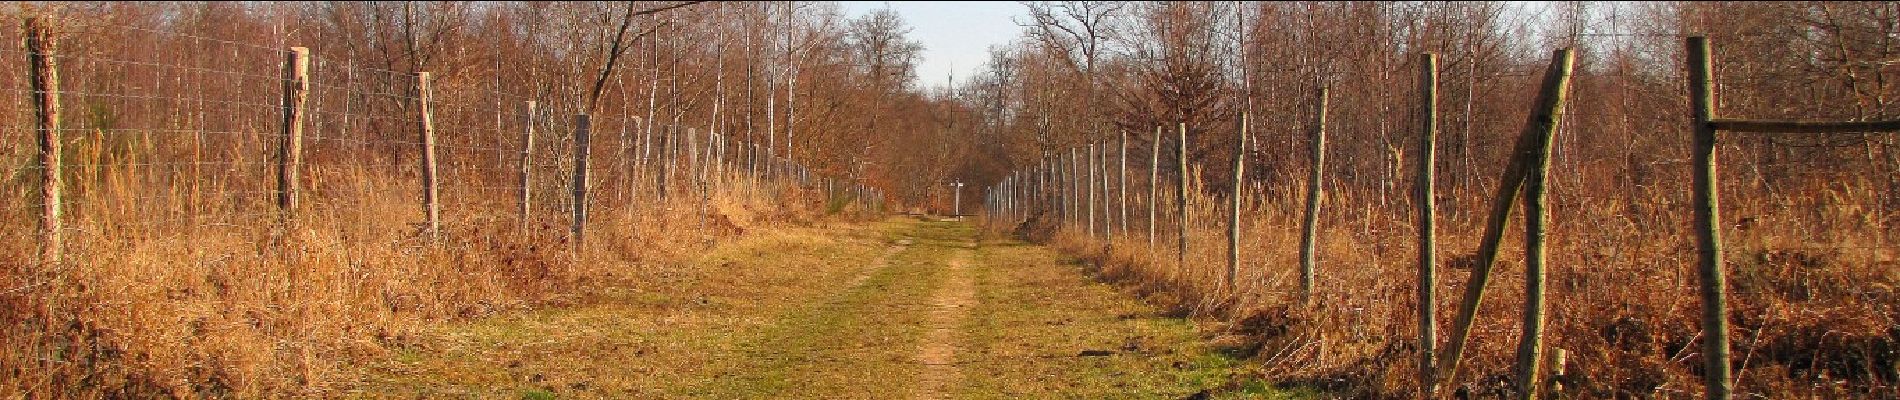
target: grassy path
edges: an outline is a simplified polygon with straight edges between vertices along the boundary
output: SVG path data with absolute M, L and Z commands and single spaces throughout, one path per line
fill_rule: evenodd
M 1203 347 L 1189 322 L 1156 316 L 1158 312 L 1107 285 L 1088 280 L 1081 267 L 1047 249 L 1011 241 L 980 241 L 970 224 L 896 220 L 840 228 L 765 234 L 729 243 L 686 265 L 668 285 L 605 294 L 589 305 L 510 314 L 432 328 L 414 347 L 362 369 L 364 376 L 351 398 L 863 398 L 1165 398 L 1281 398 L 1287 395 L 1239 379 L 1242 364 Z

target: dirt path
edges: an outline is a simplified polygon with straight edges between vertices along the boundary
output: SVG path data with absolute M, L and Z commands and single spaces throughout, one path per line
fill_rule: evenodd
M 947 276 L 933 298 L 933 308 L 929 311 L 928 331 L 922 339 L 917 357 L 919 362 L 925 366 L 923 373 L 919 375 L 915 399 L 935 399 L 948 398 L 947 388 L 962 381 L 961 371 L 957 364 L 959 349 L 959 333 L 964 327 L 964 322 L 976 299 L 974 286 L 968 272 L 970 256 L 970 251 L 963 251 L 950 261 L 944 272 Z M 974 242 L 969 247 L 976 247 Z
M 583 305 L 498 315 L 484 319 L 427 327 L 382 361 L 362 366 L 360 383 L 343 398 L 823 398 L 827 399 L 950 398 L 1178 398 L 1212 395 L 1217 398 L 1278 398 L 1282 395 L 1246 378 L 1246 365 L 1207 348 L 1186 320 L 1159 317 L 1157 311 L 1111 286 L 1090 280 L 1083 267 L 1042 247 L 1013 241 L 981 239 L 969 223 L 895 220 L 880 223 L 765 234 L 728 243 L 653 280 L 607 291 Z

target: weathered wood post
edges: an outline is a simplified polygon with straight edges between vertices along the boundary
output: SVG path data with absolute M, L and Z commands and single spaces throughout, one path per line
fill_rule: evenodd
M 585 231 L 588 214 L 588 202 L 589 178 L 588 165 L 590 154 L 590 144 L 591 122 L 590 116 L 586 114 L 578 114 L 573 116 L 573 125 L 575 141 L 573 153 L 575 169 L 573 175 L 572 192 L 573 210 L 571 234 L 574 238 L 576 249 L 583 248 Z
M 1507 226 L 1519 193 L 1524 190 L 1525 182 L 1537 154 L 1542 154 L 1540 139 L 1547 128 L 1554 131 L 1553 114 L 1562 107 L 1563 98 L 1557 94 L 1568 86 L 1570 55 L 1566 50 L 1559 50 L 1547 71 L 1524 128 L 1513 150 L 1514 155 L 1502 175 L 1478 250 L 1478 260 L 1467 283 L 1447 346 L 1439 359 L 1438 373 L 1440 382 L 1454 381 L 1464 347 L 1468 340 L 1477 309 L 1483 300 L 1485 288 L 1498 255 L 1503 233 Z
M 1117 234 L 1122 235 L 1128 235 L 1127 219 L 1128 197 L 1127 164 L 1128 148 L 1127 143 L 1128 135 L 1126 129 L 1120 129 L 1120 133 L 1118 165 L 1118 181 L 1117 185 L 1119 197 L 1118 201 Z
M 1717 132 L 1711 122 L 1716 116 L 1710 45 L 1705 37 L 1693 36 L 1686 39 L 1690 99 L 1693 116 L 1692 160 L 1695 170 L 1692 176 L 1694 191 L 1694 214 L 1698 245 L 1698 265 L 1702 306 L 1701 326 L 1703 330 L 1705 395 L 1708 399 L 1726 400 L 1731 397 L 1730 359 L 1726 280 L 1723 264 L 1719 209 L 1718 176 L 1716 161 Z
M 1525 241 L 1526 251 L 1525 306 L 1523 312 L 1523 328 L 1517 355 L 1519 371 L 1519 399 L 1536 399 L 1542 384 L 1540 371 L 1543 364 L 1542 353 L 1546 308 L 1546 252 L 1545 233 L 1549 220 L 1547 209 L 1547 182 L 1552 148 L 1555 143 L 1554 138 L 1563 115 L 1560 111 L 1566 96 L 1567 85 L 1560 84 L 1552 95 L 1552 103 L 1558 106 L 1549 110 L 1538 140 L 1539 144 L 1526 187 L 1526 232 Z M 1556 71 L 1567 83 L 1571 68 L 1572 58 L 1569 48 L 1557 50 L 1556 57 L 1560 65 Z
M 1554 148 L 1556 131 L 1564 116 L 1561 111 L 1567 85 L 1558 85 L 1557 93 L 1552 93 L 1552 104 L 1556 104 L 1556 108 L 1550 108 L 1537 144 L 1537 160 L 1531 163 L 1530 181 L 1524 188 L 1524 290 L 1524 334 L 1518 341 L 1518 398 L 1537 398 L 1537 389 L 1543 388 L 1543 331 L 1545 327 L 1545 227 L 1549 226 L 1550 218 L 1549 210 L 1545 209 L 1550 172 L 1550 148 Z M 1568 82 L 1571 59 L 1568 49 L 1557 49 L 1556 58 L 1560 64 L 1555 72 Z
M 437 166 L 435 150 L 435 139 L 432 112 L 431 76 L 429 72 L 415 72 L 419 119 L 418 120 L 422 146 L 421 168 L 423 177 L 423 198 L 426 215 L 426 224 L 427 236 L 434 238 L 439 234 L 440 220 Z
M 1070 217 L 1068 221 L 1072 229 L 1078 225 L 1075 220 L 1081 217 L 1082 206 L 1080 202 L 1082 189 L 1079 175 L 1080 169 L 1078 155 L 1078 148 L 1070 147 L 1065 183 L 1068 191 L 1065 197 L 1065 204 L 1070 210 Z
M 1235 142 L 1232 170 L 1233 176 L 1228 226 L 1227 273 L 1222 286 L 1229 290 L 1237 289 L 1237 277 L 1240 266 L 1240 232 L 1244 179 L 1247 134 L 1250 121 L 1250 113 L 1242 112 L 1239 129 Z
M 1148 242 L 1151 255 L 1156 249 L 1158 238 L 1158 222 L 1159 194 L 1160 186 L 1158 178 L 1160 149 L 1162 145 L 1162 127 L 1157 124 L 1151 145 L 1151 155 L 1148 204 Z
M 304 120 L 304 111 L 310 84 L 308 78 L 308 49 L 303 47 L 291 47 L 286 53 L 284 69 L 284 96 L 282 100 L 282 136 L 279 144 L 278 165 L 278 207 L 282 217 L 287 223 L 293 221 L 299 195 L 299 178 L 302 164 L 301 149 Z
M 1426 53 L 1420 56 L 1421 71 L 1419 80 L 1420 114 L 1420 143 L 1415 187 L 1419 236 L 1418 253 L 1418 337 L 1420 357 L 1418 366 L 1421 396 L 1427 399 L 1435 398 L 1436 382 L 1434 369 L 1436 365 L 1435 354 L 1435 259 L 1435 140 L 1438 128 L 1436 111 L 1437 95 L 1437 54 Z
M 1097 206 L 1100 211 L 1099 215 L 1101 224 L 1098 230 L 1099 239 L 1107 240 L 1112 233 L 1113 215 L 1110 211 L 1112 207 L 1110 192 L 1109 166 L 1108 161 L 1109 149 L 1105 142 L 1096 154 L 1095 161 L 1096 178 L 1093 183 L 1098 185 L 1099 201 Z
M 1177 144 L 1178 153 L 1177 160 L 1178 166 L 1176 194 L 1178 218 L 1177 277 L 1185 277 L 1189 237 L 1189 218 L 1188 209 L 1189 201 L 1188 196 L 1189 188 L 1188 184 L 1190 172 L 1188 168 L 1188 158 L 1189 150 L 1187 123 L 1179 122 L 1179 140 Z
M 1097 192 L 1096 188 L 1097 164 L 1097 145 L 1092 142 L 1087 145 L 1087 151 L 1085 163 L 1084 185 L 1086 193 L 1086 221 L 1087 236 L 1096 237 L 1097 229 Z
M 1317 253 L 1317 238 L 1320 208 L 1324 197 L 1323 179 L 1325 155 L 1325 129 L 1329 97 L 1329 88 L 1322 84 L 1317 93 L 1315 119 L 1311 136 L 1311 168 L 1308 185 L 1301 249 L 1301 280 L 1300 295 L 1302 303 L 1311 304 L 1316 279 Z
M 518 217 L 521 231 L 525 233 L 531 229 L 531 211 L 533 187 L 532 173 L 533 169 L 533 154 L 535 146 L 535 116 L 537 112 L 537 101 L 525 101 L 522 119 L 523 123 L 523 145 L 519 158 L 519 183 L 520 187 Z
M 24 21 L 24 45 L 27 53 L 35 117 L 41 175 L 40 261 L 43 266 L 52 267 L 61 264 L 63 253 L 61 208 L 62 204 L 62 177 L 63 165 L 61 144 L 60 93 L 56 56 L 57 40 L 49 17 L 35 16 Z

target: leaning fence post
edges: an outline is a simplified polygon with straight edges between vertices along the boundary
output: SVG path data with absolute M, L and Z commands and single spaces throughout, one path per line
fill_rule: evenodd
M 537 110 L 537 101 L 525 101 L 523 115 L 523 146 L 519 158 L 519 183 L 520 187 L 518 217 L 522 233 L 528 232 L 530 228 L 531 204 L 533 188 L 532 171 L 532 156 L 535 145 L 535 117 Z
M 1559 82 L 1550 93 L 1549 108 L 1540 112 L 1547 116 L 1540 128 L 1537 151 L 1526 155 L 1535 157 L 1526 187 L 1526 226 L 1525 247 L 1526 251 L 1525 306 L 1523 312 L 1523 325 L 1518 351 L 1519 399 L 1535 399 L 1541 386 L 1542 349 L 1546 307 L 1545 285 L 1546 277 L 1546 252 L 1545 233 L 1549 218 L 1546 207 L 1548 171 L 1555 134 L 1563 115 L 1560 111 L 1564 101 L 1573 58 L 1569 48 L 1556 50 L 1555 56 L 1557 67 L 1553 71 Z
M 286 53 L 286 61 L 284 67 L 284 96 L 282 100 L 282 126 L 283 136 L 279 146 L 278 171 L 278 208 L 286 222 L 293 220 L 298 201 L 299 189 L 298 183 L 301 167 L 301 149 L 305 106 L 309 89 L 308 72 L 308 49 L 304 47 L 291 47 Z
M 63 166 L 60 133 L 61 128 L 58 73 L 54 54 L 57 42 L 48 17 L 32 17 L 25 21 L 25 42 L 32 85 L 41 173 L 41 241 L 40 262 L 46 266 L 58 266 L 62 260 L 62 229 L 61 210 Z
M 1329 88 L 1322 86 L 1317 92 L 1316 113 L 1311 139 L 1311 167 L 1304 220 L 1301 251 L 1301 279 L 1300 296 L 1303 303 L 1310 304 L 1314 292 L 1317 258 L 1317 237 L 1320 207 L 1324 197 L 1323 186 L 1323 178 L 1325 155 L 1325 129 Z
M 1533 154 L 1539 152 L 1537 139 L 1554 112 L 1562 107 L 1561 102 L 1555 102 L 1555 92 L 1568 83 L 1568 63 L 1560 59 L 1553 59 L 1533 103 L 1533 107 L 1516 143 L 1509 163 L 1502 176 L 1480 240 L 1478 259 L 1466 284 L 1445 350 L 1439 358 L 1438 372 L 1440 383 L 1454 380 L 1464 347 L 1468 340 L 1478 307 L 1482 302 L 1502 241 L 1502 236 L 1530 170 Z
M 1418 216 L 1418 305 L 1419 379 L 1422 398 L 1433 399 L 1436 388 L 1435 367 L 1436 330 L 1435 323 L 1435 268 L 1436 264 L 1435 251 L 1435 142 L 1438 128 L 1436 111 L 1437 95 L 1437 54 L 1426 53 L 1420 56 L 1421 72 L 1419 80 L 1420 116 L 1420 144 L 1416 185 Z
M 1693 145 L 1692 149 L 1695 227 L 1697 231 L 1700 292 L 1702 299 L 1702 324 L 1705 363 L 1704 372 L 1705 397 L 1709 399 L 1727 399 L 1731 397 L 1731 387 L 1726 295 L 1726 280 L 1723 268 L 1721 235 L 1718 224 L 1720 220 L 1716 157 L 1717 133 L 1711 122 L 1716 116 L 1713 100 L 1714 93 L 1709 43 L 1705 37 L 1693 36 L 1686 39 L 1690 97 L 1693 116 Z
M 439 233 L 439 199 L 437 167 L 435 148 L 435 136 L 433 132 L 431 82 L 430 72 L 415 72 L 419 120 L 419 128 L 422 146 L 421 164 L 422 169 L 424 205 L 426 210 L 426 225 L 427 235 L 433 238 Z
M 576 248 L 580 247 L 584 242 L 585 227 L 587 218 L 588 172 L 588 164 L 590 152 L 589 138 L 591 129 L 591 123 L 590 116 L 585 114 L 573 115 L 574 132 L 575 138 L 573 153 L 575 169 L 573 177 L 572 191 L 573 201 L 573 217 L 571 234 L 574 238 Z

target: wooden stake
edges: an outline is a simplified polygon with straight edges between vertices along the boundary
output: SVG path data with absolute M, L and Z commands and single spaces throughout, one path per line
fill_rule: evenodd
M 1697 231 L 1698 249 L 1698 265 L 1702 306 L 1701 324 L 1703 333 L 1705 395 L 1706 399 L 1725 400 L 1731 397 L 1730 357 L 1726 278 L 1723 268 L 1722 245 L 1720 225 L 1717 158 L 1716 154 L 1717 132 L 1711 121 L 1716 118 L 1710 44 L 1705 37 L 1695 36 L 1686 39 L 1690 100 L 1693 114 L 1692 129 L 1693 136 L 1692 151 L 1694 198 L 1694 225 Z
M 1128 187 L 1127 177 L 1128 137 L 1127 130 L 1119 130 L 1120 134 L 1118 165 L 1118 181 L 1117 185 L 1119 197 L 1118 203 L 1117 232 L 1121 235 L 1128 235 L 1127 221 L 1128 217 Z
M 1546 308 L 1545 284 L 1546 278 L 1546 255 L 1545 232 L 1549 221 L 1546 208 L 1548 171 L 1554 139 L 1563 115 L 1560 111 L 1567 95 L 1567 87 L 1573 58 L 1569 48 L 1556 50 L 1554 57 L 1557 67 L 1554 72 L 1560 81 L 1550 96 L 1550 108 L 1540 111 L 1547 116 L 1539 133 L 1538 147 L 1528 181 L 1525 197 L 1526 205 L 1526 299 L 1523 314 L 1523 328 L 1518 351 L 1519 399 L 1536 399 L 1541 385 L 1542 345 Z
M 1435 142 L 1438 128 L 1436 111 L 1437 95 L 1437 54 L 1426 53 L 1420 56 L 1421 71 L 1419 80 L 1421 133 L 1417 170 L 1418 174 L 1415 183 L 1419 237 L 1418 252 L 1418 338 L 1420 357 L 1418 366 L 1421 397 L 1427 399 L 1435 398 L 1436 380 L 1435 344 L 1436 339 L 1435 324 L 1435 252 Z
M 521 231 L 525 233 L 531 229 L 531 211 L 533 187 L 532 173 L 533 169 L 532 158 L 535 146 L 535 116 L 537 112 L 537 101 L 525 101 L 523 115 L 523 147 L 519 157 L 519 183 L 520 187 L 518 216 Z
M 1178 154 L 1177 158 L 1178 168 L 1176 194 L 1178 218 L 1177 276 L 1184 276 L 1187 267 L 1186 265 L 1189 237 L 1188 193 L 1189 189 L 1188 183 L 1190 172 L 1188 168 L 1188 154 L 1187 125 L 1182 121 L 1179 125 L 1179 140 L 1177 144 Z
M 1151 156 L 1148 204 L 1148 241 L 1151 254 L 1156 250 L 1158 236 L 1158 202 L 1159 182 L 1158 177 L 1160 149 L 1162 145 L 1161 136 L 1163 128 L 1157 124 L 1151 145 Z
M 1234 151 L 1234 159 L 1232 167 L 1233 177 L 1233 183 L 1230 198 L 1230 216 L 1228 230 L 1227 273 L 1222 286 L 1230 291 L 1237 288 L 1237 277 L 1240 266 L 1240 230 L 1244 180 L 1247 132 L 1250 121 L 1250 114 L 1243 111 L 1240 123 L 1239 131 L 1236 137 Z
M 61 264 L 63 252 L 61 207 L 62 203 L 62 174 L 63 168 L 61 144 L 60 93 L 56 56 L 57 40 L 49 17 L 30 17 L 24 23 L 25 36 L 24 44 L 27 54 L 33 101 L 35 108 L 35 127 L 37 134 L 41 175 L 41 238 L 40 261 L 43 266 L 54 267 Z
M 580 249 L 584 242 L 585 229 L 588 213 L 588 190 L 589 178 L 588 165 L 590 153 L 590 143 L 591 121 L 590 116 L 585 114 L 573 115 L 574 132 L 575 138 L 573 155 L 575 168 L 573 177 L 572 190 L 573 212 L 571 234 L 574 238 L 576 249 Z
M 1077 224 L 1075 220 L 1081 218 L 1082 205 L 1079 201 L 1081 197 L 1081 183 L 1079 177 L 1079 169 L 1078 148 L 1070 147 L 1069 160 L 1067 164 L 1067 173 L 1064 181 L 1067 186 L 1064 202 L 1069 211 L 1069 217 L 1068 221 L 1072 228 Z
M 1113 216 L 1110 211 L 1112 207 L 1110 191 L 1109 147 L 1104 143 L 1097 153 L 1094 162 L 1096 173 L 1094 183 L 1098 185 L 1099 201 L 1097 206 L 1100 211 L 1099 216 L 1101 224 L 1097 231 L 1100 239 L 1107 240 L 1112 233 Z
M 298 204 L 299 186 L 299 178 L 301 167 L 301 149 L 304 119 L 304 109 L 310 84 L 308 78 L 308 49 L 303 47 L 292 47 L 286 53 L 286 59 L 284 67 L 284 96 L 282 100 L 282 140 L 279 145 L 278 170 L 278 205 L 281 216 L 287 222 L 292 221 Z
M 1097 145 L 1091 141 L 1087 146 L 1085 165 L 1084 183 L 1086 194 L 1086 221 L 1087 235 L 1091 237 L 1096 237 L 1097 229 L 1097 188 L 1096 184 L 1097 170 Z
M 1509 216 L 1516 204 L 1518 195 L 1523 189 L 1536 153 L 1541 153 L 1538 141 L 1547 123 L 1562 105 L 1556 95 L 1568 82 L 1568 63 L 1562 59 L 1553 59 L 1533 105 L 1533 109 L 1513 151 L 1514 155 L 1502 175 L 1478 250 L 1478 260 L 1467 283 L 1451 333 L 1451 338 L 1441 356 L 1437 370 L 1441 382 L 1449 382 L 1455 379 L 1459 362 L 1479 306 L 1482 302 L 1488 281 L 1499 252 L 1503 231 L 1508 226 Z
M 1301 280 L 1300 295 L 1302 303 L 1311 304 L 1316 278 L 1317 252 L 1317 238 L 1319 214 L 1324 196 L 1323 181 L 1325 154 L 1325 130 L 1329 87 L 1321 87 L 1317 93 L 1315 122 L 1312 129 L 1311 142 L 1311 167 L 1304 220 L 1301 251 Z
M 422 149 L 423 200 L 426 212 L 426 235 L 432 238 L 439 234 L 440 222 L 438 180 L 432 114 L 431 76 L 428 71 L 415 73 L 419 119 L 419 132 L 421 137 Z

